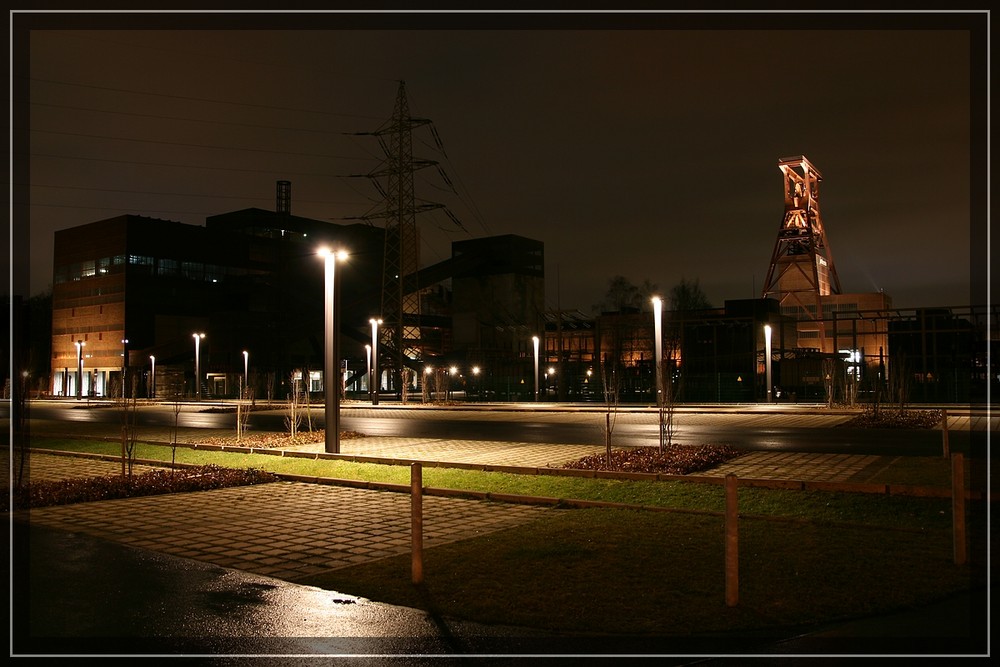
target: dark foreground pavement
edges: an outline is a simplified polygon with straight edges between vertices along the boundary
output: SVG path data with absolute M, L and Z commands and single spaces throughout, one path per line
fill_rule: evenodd
M 913 658 L 988 657 L 987 603 L 984 591 L 956 596 L 923 608 L 815 627 L 732 636 L 670 637 L 593 637 L 554 636 L 529 629 L 479 625 L 443 618 L 418 610 L 395 606 L 129 546 L 80 533 L 28 525 L 14 521 L 16 559 L 27 561 L 13 587 L 12 657 L 183 657 L 225 662 L 263 661 L 269 664 L 300 664 L 303 659 L 350 657 L 352 662 L 406 664 L 474 659 L 492 663 L 591 656 L 621 657 L 657 657 L 663 665 L 731 663 L 800 664 L 823 657 L 902 656 Z
M 792 664 L 853 657 L 903 657 L 907 659 L 989 658 L 989 599 L 984 591 L 975 591 L 917 609 L 806 628 L 792 628 L 733 636 L 641 637 L 554 636 L 535 630 L 464 623 L 419 610 L 380 603 L 290 582 L 316 565 L 307 549 L 328 540 L 322 568 L 337 558 L 377 557 L 386 550 L 406 549 L 407 499 L 379 492 L 285 483 L 232 492 L 209 492 L 196 499 L 182 496 L 99 502 L 35 511 L 30 525 L 18 519 L 10 522 L 14 561 L 11 571 L 11 657 L 171 657 L 233 664 L 250 661 L 300 666 L 303 660 L 344 657 L 361 664 L 495 664 L 536 659 L 578 661 L 581 656 L 654 657 L 663 665 L 725 664 Z M 544 510 L 512 506 L 498 514 L 471 501 L 440 500 L 442 539 L 461 539 L 471 513 L 498 526 L 517 519 L 514 514 Z M 348 517 L 400 515 L 383 542 L 345 546 L 351 537 L 351 524 L 332 519 L 329 509 L 356 495 L 360 504 Z M 819 479 L 855 480 L 877 463 L 846 455 L 791 462 L 800 476 L 807 472 Z M 508 449 L 484 443 L 435 443 L 435 457 L 479 455 L 484 450 L 491 458 Z M 325 516 L 322 534 L 310 534 L 305 543 L 285 538 L 302 532 L 294 522 L 318 523 L 308 517 L 316 510 Z M 784 468 L 769 460 L 755 460 L 753 476 L 783 475 Z M 517 449 L 517 458 L 551 456 L 551 448 Z M 250 544 L 246 533 L 262 534 L 269 542 L 264 546 Z M 81 460 L 59 462 L 80 475 Z M 43 476 L 42 456 L 32 468 L 33 476 Z M 298 491 L 287 495 L 289 506 L 278 504 L 284 489 Z M 253 504 L 245 500 L 257 493 L 267 497 Z M 407 455 L 422 443 L 405 442 Z M 55 479 L 65 475 L 57 464 Z

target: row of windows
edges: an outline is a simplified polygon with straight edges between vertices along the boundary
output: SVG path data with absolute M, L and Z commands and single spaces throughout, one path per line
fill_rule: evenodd
M 77 281 L 85 278 L 123 271 L 126 259 L 124 255 L 118 255 L 113 257 L 106 257 L 95 260 L 89 260 L 61 266 L 55 267 L 54 280 L 56 284 L 72 281 Z
M 119 255 L 86 261 L 56 267 L 54 275 L 54 283 L 59 284 L 123 271 L 126 264 L 133 266 L 135 271 L 162 276 L 178 276 L 193 280 L 213 282 L 217 282 L 228 276 L 237 276 L 246 275 L 252 272 L 239 268 L 165 258 L 158 259 L 150 256 L 136 255 Z
M 823 313 L 824 317 L 829 318 L 835 313 L 855 313 L 858 309 L 858 303 L 839 303 L 829 304 L 823 304 Z M 806 305 L 786 305 L 781 307 L 781 313 L 787 316 L 796 317 L 800 311 L 804 309 L 811 315 L 815 315 L 817 307 L 813 304 Z

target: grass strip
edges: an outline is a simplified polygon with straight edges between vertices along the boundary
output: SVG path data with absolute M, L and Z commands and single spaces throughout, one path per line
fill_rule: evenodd
M 742 520 L 740 526 L 740 599 L 736 608 L 725 605 L 723 522 L 720 518 L 614 509 L 556 510 L 529 524 L 425 551 L 423 586 L 410 584 L 410 556 L 400 556 L 324 573 L 301 583 L 483 623 L 542 629 L 558 633 L 675 636 L 799 626 L 867 615 L 917 605 L 981 584 L 980 569 L 952 564 L 948 531 L 921 532 L 887 531 L 875 528 Z
M 596 501 L 640 506 L 663 507 L 721 512 L 725 507 L 724 489 L 721 485 L 686 482 L 625 480 L 517 474 L 426 466 L 423 471 L 423 484 L 428 487 L 481 492 Z M 941 498 L 922 498 L 825 491 L 792 491 L 758 488 L 741 488 L 739 492 L 740 512 L 746 514 L 924 529 L 947 529 L 951 526 L 950 500 Z M 218 465 L 241 468 L 261 468 L 274 473 L 376 482 L 385 484 L 408 485 L 411 479 L 408 466 L 282 456 L 178 447 L 139 443 L 136 449 L 136 458 L 197 465 Z M 65 438 L 33 438 L 33 448 L 83 452 L 113 456 L 120 456 L 120 445 L 114 442 Z M 935 464 L 937 459 L 927 459 L 929 465 Z

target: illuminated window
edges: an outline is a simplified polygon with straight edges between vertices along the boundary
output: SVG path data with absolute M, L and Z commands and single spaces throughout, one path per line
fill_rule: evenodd
M 204 275 L 204 264 L 197 262 L 182 262 L 181 267 L 181 271 L 184 276 L 192 279 L 201 280 Z

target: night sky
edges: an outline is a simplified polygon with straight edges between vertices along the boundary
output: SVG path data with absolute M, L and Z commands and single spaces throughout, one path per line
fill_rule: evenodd
M 17 49 L 22 32 L 15 31 L 15 60 L 27 53 L 27 83 L 15 75 L 12 86 L 30 129 L 15 121 L 13 134 L 27 139 L 26 187 L 30 208 L 14 208 L 14 226 L 30 221 L 30 290 L 35 294 L 51 285 L 53 231 L 128 213 L 203 225 L 206 217 L 253 206 L 274 211 L 276 180 L 292 181 L 292 214 L 342 223 L 377 209 L 379 193 L 364 175 L 378 168 L 382 153 L 372 132 L 390 120 L 400 79 L 406 83 L 411 116 L 432 121 L 414 130 L 414 157 L 439 163 L 416 172 L 417 199 L 447 207 L 418 215 L 423 266 L 449 257 L 451 241 L 510 233 L 542 240 L 546 251 L 546 307 L 592 311 L 613 275 L 656 283 L 664 293 L 681 279 L 697 280 L 712 303 L 759 296 L 784 210 L 779 158 L 804 154 L 822 173 L 820 207 L 843 292 L 886 291 L 897 308 L 975 304 L 970 266 L 985 255 L 985 214 L 983 124 L 986 86 L 982 40 L 986 14 L 724 15 L 663 13 L 648 15 L 541 14 L 500 16 L 411 14 L 143 15 L 125 20 L 113 14 L 33 17 L 40 29 L 30 32 L 30 49 Z M 15 243 L 14 266 L 27 256 Z

